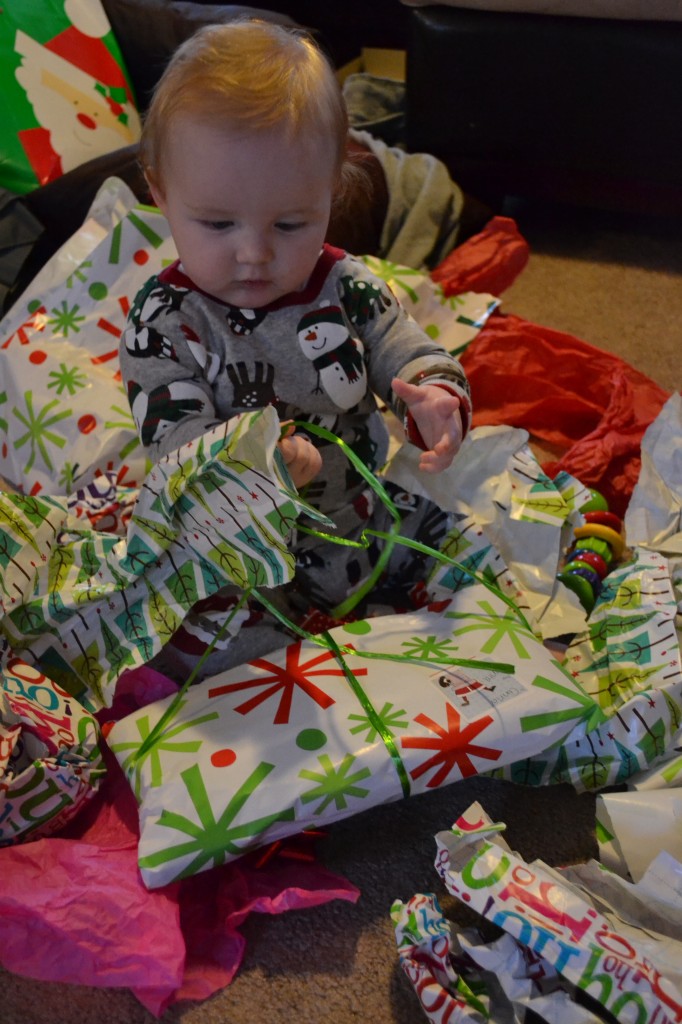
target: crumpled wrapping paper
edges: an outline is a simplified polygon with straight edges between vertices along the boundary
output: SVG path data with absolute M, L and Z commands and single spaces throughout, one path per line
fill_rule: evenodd
M 228 982 L 237 967 L 243 941 L 235 929 L 251 908 L 275 912 L 308 899 L 357 898 L 357 892 L 339 880 L 316 879 L 313 867 L 298 868 L 296 877 L 282 874 L 280 854 L 258 870 L 254 888 L 247 887 L 247 895 L 243 897 L 243 876 L 236 877 L 236 865 L 211 870 L 152 893 L 141 885 L 137 869 L 136 812 L 132 794 L 113 761 L 100 791 L 58 838 L 51 837 L 34 844 L 40 853 L 41 875 L 22 859 L 29 846 L 0 849 L 0 899 L 3 934 L 0 957 L 7 968 L 37 978 L 59 980 L 82 963 L 83 973 L 73 980 L 85 981 L 86 966 L 93 966 L 87 977 L 94 984 L 137 985 L 136 994 L 156 1014 L 176 998 L 202 998 Z M 556 424 L 564 430 L 563 441 L 568 450 L 579 442 L 571 425 L 576 422 L 591 430 L 589 437 L 593 476 L 617 467 L 610 484 L 615 499 L 624 504 L 637 474 L 622 469 L 639 457 L 638 439 L 666 397 L 650 380 L 634 380 L 634 395 L 626 390 L 631 379 L 626 369 L 621 375 L 619 361 L 600 353 L 604 359 L 602 376 L 613 379 L 614 394 L 591 396 L 588 419 L 576 419 L 582 385 L 576 378 L 554 410 Z M 13 332 L 3 351 L 4 357 L 23 348 L 25 354 L 40 350 L 45 333 L 34 335 L 28 304 L 38 309 L 42 293 L 58 286 L 64 291 L 54 309 L 61 312 L 61 300 L 68 301 L 70 290 L 84 276 L 89 285 L 97 282 L 97 276 L 90 277 L 90 254 L 112 231 L 107 208 L 99 219 L 90 218 L 87 236 L 81 233 L 46 267 L 26 298 L 26 306 L 11 311 Z M 551 332 L 496 313 L 488 336 L 482 330 L 481 362 L 503 369 L 518 344 L 539 354 L 535 373 L 543 388 L 553 379 L 557 365 L 578 371 L 586 355 L 596 358 L 596 351 L 572 338 L 567 346 Z M 68 458 L 70 450 L 66 444 L 47 449 L 51 456 L 50 491 L 62 480 L 83 482 L 99 478 L 123 485 L 125 510 L 119 515 L 115 496 L 107 508 L 117 522 L 115 527 L 120 537 L 130 516 L 128 475 L 117 466 L 100 466 L 96 455 L 90 465 L 79 466 L 79 474 L 92 471 L 92 478 L 75 475 L 59 460 Z M 110 887 L 83 884 L 74 892 L 81 875 L 79 851 L 83 843 L 128 852 L 120 861 L 132 875 L 109 873 Z M 506 376 L 502 386 L 488 388 L 483 377 L 475 385 L 481 424 L 512 422 L 504 410 L 507 403 L 516 398 Z M 140 934 L 138 948 L 131 949 L 134 932 L 126 932 L 124 918 L 118 931 L 108 915 L 122 891 L 128 894 L 120 906 L 133 909 L 149 898 L 148 928 Z M 467 275 L 472 291 L 499 291 L 486 276 L 487 261 L 478 258 L 474 241 L 468 266 L 467 245 L 460 248 L 460 274 Z M 25 914 L 31 917 L 36 940 L 29 950 L 4 939 L 15 917 L 20 922 Z M 119 298 L 124 298 L 114 276 L 103 291 L 101 317 L 119 324 Z M 61 951 L 55 936 L 61 937 L 65 921 L 62 909 L 65 904 L 84 907 L 87 929 L 80 929 L 78 918 L 71 921 L 76 933 L 65 932 L 67 939 Z M 513 239 L 508 259 L 499 248 L 499 281 L 515 276 L 514 261 L 523 260 L 523 251 Z M 615 434 L 610 407 L 624 410 L 618 423 L 630 423 L 633 428 L 617 449 L 608 446 Z M 0 391 L 0 409 L 6 430 L 8 409 L 22 407 L 23 388 L 12 395 Z M 514 401 L 518 427 L 537 426 L 526 403 Z M 198 905 L 216 907 L 216 916 L 201 928 L 191 912 Z M 115 225 L 129 212 L 116 187 L 106 201 L 116 208 Z M 167 948 L 169 965 L 149 961 L 149 948 Z M 215 899 L 214 878 L 229 889 L 231 896 Z M 478 362 L 478 340 L 472 341 L 464 358 Z M 70 844 L 67 874 L 61 873 L 58 859 L 68 857 L 64 843 Z M 98 526 L 96 512 L 91 509 L 80 523 Z M 43 484 L 25 473 L 21 478 L 38 491 Z M 490 231 L 486 244 L 500 242 L 503 236 Z M 141 270 L 144 278 L 154 269 L 152 258 Z M 473 334 L 480 339 L 476 325 L 479 312 L 471 316 Z M 269 865 L 273 872 L 264 887 L 262 872 Z M 127 422 L 127 440 L 134 440 L 133 422 Z M 109 966 L 100 972 L 96 964 L 100 955 Z M 184 975 L 179 968 L 183 946 L 186 952 Z M 38 473 L 40 458 L 37 453 L 30 471 Z M 94 922 L 102 921 L 92 939 L 88 938 Z M 122 676 L 139 679 L 141 668 Z M 71 501 L 66 504 L 71 514 L 78 515 Z M 153 686 L 147 690 L 147 699 L 154 699 Z M 158 896 L 169 902 L 165 909 L 157 900 Z M 95 490 L 107 491 L 107 487 L 96 483 Z M 483 313 L 489 309 L 488 300 L 483 300 Z M 49 390 L 45 399 L 52 402 L 54 395 Z M 514 560 L 509 558 L 510 572 L 513 576 Z M 51 423 L 51 431 L 59 430 L 59 424 Z M 439 294 L 449 298 L 447 287 Z M 539 580 L 540 592 L 547 582 Z M 411 310 L 419 320 L 417 306 Z M 459 334 L 457 344 L 466 344 Z M 268 895 L 259 897 L 265 886 Z M 182 935 L 176 930 L 180 919 Z
M 477 771 L 532 784 L 563 782 L 593 790 L 620 783 L 668 759 L 678 733 L 682 684 L 680 649 L 674 632 L 675 600 L 663 556 L 640 549 L 608 575 L 593 613 L 570 619 L 575 596 L 556 581 L 556 573 L 586 493 L 581 484 L 564 474 L 551 482 L 528 449 L 526 433 L 492 428 L 474 430 L 450 471 L 424 483 L 433 499 L 459 510 L 456 524 L 442 546 L 445 557 L 426 584 L 432 608 L 417 615 L 387 616 L 341 626 L 315 643 L 310 638 L 210 679 L 186 693 L 151 744 L 146 738 L 168 711 L 168 700 L 117 722 L 109 739 L 139 798 L 142 829 L 139 864 L 150 887 L 193 872 L 318 821 L 333 820 L 420 790 L 422 784 L 441 785 Z M 538 611 L 562 633 L 575 621 L 580 626 L 560 671 L 539 641 Z M 411 753 L 460 732 L 474 737 L 475 756 L 440 753 L 427 770 Z M 414 479 L 410 449 L 397 454 L 387 475 L 406 486 Z M 449 668 L 443 657 L 478 660 L 474 670 Z M 485 668 L 500 659 L 509 666 L 496 675 Z M 567 606 L 566 614 L 546 614 L 552 605 Z M 357 674 L 361 696 L 346 670 Z M 386 695 L 387 671 L 390 675 L 390 701 Z M 412 785 L 406 789 L 400 766 Z
M 576 597 L 556 579 L 565 551 L 572 539 L 573 528 L 583 522 L 579 509 L 590 497 L 589 490 L 569 474 L 560 473 L 553 481 L 546 475 L 529 446 L 529 436 L 525 430 L 501 426 L 475 428 L 467 436 L 451 468 L 437 475 L 418 472 L 419 451 L 406 444 L 395 453 L 388 467 L 385 478 L 399 486 L 429 498 L 440 507 L 456 513 L 461 519 L 442 550 L 463 565 L 488 573 L 531 619 L 539 634 L 547 639 L 585 629 L 586 614 Z M 445 599 L 452 590 L 466 584 L 466 571 L 447 567 L 435 573 L 428 585 L 432 599 Z
M 292 578 L 294 558 L 287 545 L 293 525 L 304 506 L 313 519 L 321 517 L 298 499 L 276 449 L 280 427 L 273 407 L 232 419 L 156 463 L 137 499 L 125 539 L 94 529 L 72 513 L 68 499 L 0 493 L 0 564 L 3 569 L 0 629 L 17 652 L 27 651 L 48 675 L 91 709 L 111 704 L 116 681 L 124 670 L 146 663 L 159 651 L 196 601 L 215 593 L 225 585 L 276 587 Z
M 137 205 L 133 194 L 119 179 L 109 179 L 102 187 L 84 225 L 49 262 L 0 323 L 0 345 L 2 349 L 2 390 L 0 394 L 0 424 L 5 438 L 0 455 L 0 474 L 27 493 L 67 494 L 113 468 L 121 484 L 139 487 L 149 466 L 137 434 L 119 372 L 118 359 L 119 339 L 135 294 L 155 266 L 159 268 L 176 255 L 165 218 L 151 208 Z
M 65 825 L 95 793 L 105 769 L 99 745 L 99 728 L 95 719 L 73 698 L 42 673 L 15 655 L 5 640 L 0 641 L 0 847 L 6 844 L 53 834 Z
M 492 1020 L 525 1021 L 528 1011 L 542 1021 L 580 1024 L 602 1020 L 605 1012 L 620 1021 L 636 1021 L 640 1024 L 678 1020 L 682 1015 L 682 865 L 665 854 L 656 859 L 638 885 L 629 884 L 594 862 L 556 871 L 539 860 L 529 864 L 512 852 L 502 836 L 503 823 L 493 823 L 479 804 L 472 805 L 448 831 L 437 834 L 436 868 L 448 891 L 496 929 L 492 942 L 474 928 L 452 932 L 433 894 L 418 894 L 405 903 L 396 899 L 391 910 L 401 965 L 413 986 L 422 1009 L 433 1024 Z
M 653 853 L 662 850 L 682 861 L 682 756 L 679 751 L 682 735 L 682 713 L 678 703 L 677 726 L 667 747 L 667 755 L 659 764 L 629 780 L 626 791 L 600 794 L 597 803 L 598 832 L 601 860 L 622 876 L 639 881 Z M 682 396 L 674 394 L 667 401 L 660 414 L 644 435 L 641 451 L 641 472 L 625 517 L 627 537 L 644 551 L 658 553 L 665 563 L 672 586 L 671 616 L 669 633 L 674 629 L 679 640 L 681 634 L 682 586 Z

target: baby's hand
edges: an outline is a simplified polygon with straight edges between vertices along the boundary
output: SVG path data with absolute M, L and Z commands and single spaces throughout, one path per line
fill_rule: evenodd
M 317 448 L 304 436 L 296 434 L 294 424 L 285 424 L 286 433 L 282 437 L 278 444 L 288 470 L 296 489 L 302 488 L 318 474 L 322 466 L 322 458 Z
M 460 399 L 443 388 L 432 385 L 416 386 L 394 377 L 391 386 L 396 396 L 404 402 L 411 414 L 427 448 L 420 457 L 419 467 L 422 471 L 436 473 L 448 468 L 461 446 L 463 435 L 463 426 L 460 409 Z

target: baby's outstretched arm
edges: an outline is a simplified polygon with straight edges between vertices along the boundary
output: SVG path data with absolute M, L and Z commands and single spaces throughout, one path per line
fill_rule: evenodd
M 395 395 L 403 401 L 413 419 L 426 447 L 420 459 L 419 467 L 422 471 L 436 473 L 446 469 L 451 463 L 461 445 L 464 431 L 460 407 L 460 398 L 439 386 L 424 384 L 419 386 L 408 383 L 396 377 L 391 385 Z
M 322 458 L 317 448 L 305 436 L 295 433 L 295 428 L 293 424 L 285 424 L 286 433 L 282 437 L 278 444 L 292 480 L 297 489 L 302 488 L 318 474 L 322 466 Z

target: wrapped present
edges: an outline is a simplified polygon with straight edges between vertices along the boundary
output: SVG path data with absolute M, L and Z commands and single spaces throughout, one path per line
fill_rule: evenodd
M 99 729 L 96 720 L 68 694 L 49 678 L 13 654 L 6 642 L 2 641 L 0 688 L 0 846 L 28 839 L 47 836 L 64 826 L 94 793 L 105 770 L 99 746 Z
M 139 862 L 145 883 L 152 888 L 230 860 L 259 845 L 363 811 L 374 805 L 425 792 L 518 758 L 520 751 L 539 751 L 559 741 L 575 721 L 603 717 L 599 707 L 545 649 L 516 610 L 488 587 L 478 584 L 456 594 L 444 609 L 351 622 L 210 678 L 175 698 L 150 705 L 114 724 L 107 739 L 138 797 L 141 831 Z
M 2 126 L 0 130 L 0 186 L 21 195 L 96 157 L 135 143 L 140 136 L 140 121 L 129 77 L 120 50 L 100 0 L 4 0 L 0 22 L 0 85 L 4 99 Z

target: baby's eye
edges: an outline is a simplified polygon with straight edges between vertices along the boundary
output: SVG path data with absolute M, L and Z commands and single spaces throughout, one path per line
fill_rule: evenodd
M 203 221 L 201 222 L 204 227 L 211 231 L 219 232 L 227 229 L 232 226 L 233 222 L 226 220 L 221 220 L 217 221 Z
M 301 229 L 305 226 L 304 222 L 279 222 L 274 226 L 280 231 L 287 233 L 291 233 Z

